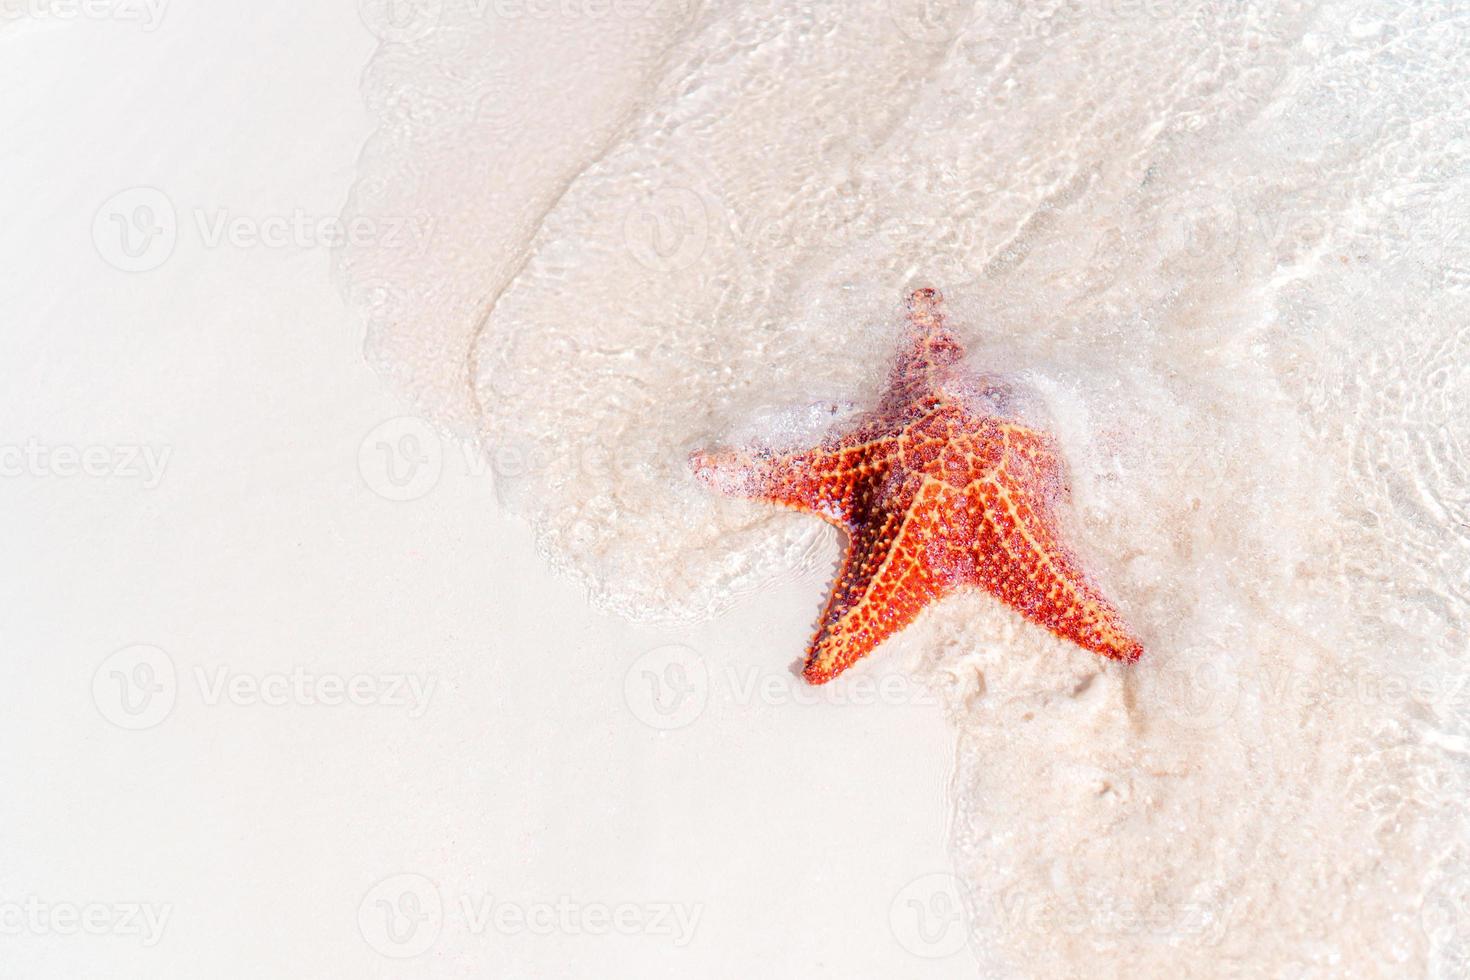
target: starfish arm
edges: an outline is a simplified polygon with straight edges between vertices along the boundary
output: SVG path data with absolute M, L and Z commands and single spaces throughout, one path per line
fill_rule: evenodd
M 941 297 L 937 290 L 925 288 L 913 292 L 907 300 L 907 330 L 889 379 L 888 389 L 879 408 L 880 415 L 910 407 L 930 393 L 946 368 L 964 357 L 963 347 L 945 324 Z
M 843 564 L 808 650 L 803 675 L 812 685 L 828 682 L 914 620 L 923 607 L 944 592 L 946 558 L 966 560 L 960 548 L 948 557 L 942 553 L 946 545 L 934 536 L 933 510 L 944 507 L 945 487 L 932 480 L 915 480 L 918 486 L 908 506 L 881 510 L 869 516 L 852 532 Z
M 1143 647 L 1124 622 L 1120 613 L 1086 577 L 1072 553 L 1059 540 L 1049 497 L 1023 492 L 1001 471 L 994 480 L 976 482 L 964 491 L 971 510 L 982 515 L 973 544 L 973 581 L 1038 625 L 1097 654 L 1128 662 L 1138 660 Z
M 690 462 L 696 476 L 703 483 L 727 495 L 760 499 L 813 513 L 844 529 L 851 526 L 855 504 L 863 494 L 863 487 L 882 479 L 893 454 L 891 440 L 881 438 L 849 446 L 830 446 L 790 453 L 732 450 L 693 453 Z

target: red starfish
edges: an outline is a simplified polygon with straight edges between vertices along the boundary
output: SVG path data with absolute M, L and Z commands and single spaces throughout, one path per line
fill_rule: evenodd
M 864 416 L 853 431 L 809 450 L 780 454 L 764 451 L 695 452 L 690 461 L 700 481 L 728 494 L 763 499 L 819 515 L 848 534 L 847 554 L 807 652 L 804 675 L 813 685 L 827 682 L 912 621 L 923 607 L 962 587 L 981 587 L 1053 633 L 1097 653 L 1131 663 L 1143 650 L 1116 610 L 1089 581 L 1058 537 L 1053 504 L 1066 489 L 1062 460 L 1051 437 L 975 407 L 945 389 L 964 350 L 945 325 L 937 290 L 919 289 L 908 298 L 909 332 L 877 410 Z

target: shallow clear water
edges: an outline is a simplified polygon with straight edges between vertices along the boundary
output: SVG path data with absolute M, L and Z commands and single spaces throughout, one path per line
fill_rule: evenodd
M 1470 556 L 1470 4 L 1051 2 L 1024 4 L 665 3 L 533 20 L 448 0 L 434 25 L 384 45 L 363 83 L 383 128 L 364 156 L 351 215 L 430 217 L 436 232 L 426 249 L 353 248 L 342 255 L 344 285 L 369 322 L 369 358 L 409 399 L 489 452 L 503 496 L 537 526 L 549 557 L 603 605 L 645 621 L 705 616 L 835 547 L 818 521 L 708 494 L 689 478 L 687 452 L 708 443 L 808 441 L 871 401 L 884 379 L 906 287 L 940 286 L 977 365 L 1027 390 L 1065 449 L 1072 475 L 1071 539 L 1146 642 L 1136 668 L 1103 664 L 978 595 L 938 605 L 885 648 L 943 688 L 959 741 L 952 834 L 981 968 L 998 976 L 1461 976 L 1470 957 L 1470 837 L 1466 825 Z

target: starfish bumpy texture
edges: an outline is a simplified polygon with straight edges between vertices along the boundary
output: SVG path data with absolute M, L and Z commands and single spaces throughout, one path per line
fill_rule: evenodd
M 964 350 L 945 324 L 938 292 L 920 288 L 908 298 L 908 331 L 878 408 L 862 417 L 850 434 L 831 437 L 817 448 L 785 454 L 760 450 L 695 453 L 690 460 L 698 479 L 727 494 L 761 499 L 813 513 L 842 529 L 849 538 L 845 558 L 807 653 L 803 674 L 812 685 L 829 681 L 915 619 L 924 606 L 962 588 L 981 588 L 1053 633 L 1101 655 L 1131 663 L 1143 650 L 1111 603 L 1092 584 L 1060 540 L 1053 505 L 1066 491 L 1064 466 L 1051 437 L 987 411 L 952 392 L 964 382 L 955 372 Z

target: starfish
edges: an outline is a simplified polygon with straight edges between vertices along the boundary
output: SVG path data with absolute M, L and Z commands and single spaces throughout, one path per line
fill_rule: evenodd
M 1143 649 L 1115 608 L 1088 579 L 1060 538 L 1054 506 L 1067 492 L 1062 456 L 1053 438 L 988 409 L 966 393 L 966 381 L 956 368 L 965 351 L 946 325 L 938 291 L 920 288 L 909 296 L 907 333 L 877 408 L 860 417 L 850 433 L 828 437 L 814 449 L 783 453 L 762 449 L 695 452 L 689 460 L 699 481 L 728 495 L 760 499 L 815 514 L 846 532 L 846 554 L 806 654 L 803 676 L 813 685 L 828 682 L 914 620 L 924 607 L 962 588 L 981 588 L 1056 635 L 1103 656 L 1127 662 L 1136 661 Z

